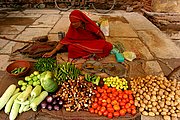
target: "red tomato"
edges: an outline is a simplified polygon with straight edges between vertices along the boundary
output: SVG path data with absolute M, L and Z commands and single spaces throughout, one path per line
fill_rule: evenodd
M 111 91 L 112 91 L 113 94 L 117 91 L 115 87 L 113 87 Z
M 103 87 L 103 88 L 107 90 L 108 88 L 108 87 L 105 83 Z
M 95 97 L 94 102 L 97 102 L 98 100 L 98 98 L 96 98 Z
M 101 99 L 100 101 L 99 99 L 98 104 L 101 105 L 102 103 Z
M 98 115 L 100 115 L 101 117 L 102 113 L 101 111 L 100 111 L 98 111 Z
M 119 104 L 121 101 L 121 99 L 118 99 Z
M 128 97 L 126 100 L 125 98 L 127 104 L 129 101 Z
M 96 111 L 92 108 L 89 109 L 90 113 L 94 113 Z
M 119 99 L 118 95 L 115 99 L 116 100 L 118 101 Z
M 136 109 L 135 105 L 131 105 L 131 109 Z
M 108 102 L 106 103 L 111 103 L 111 99 L 109 98 L 108 97 L 106 101 Z
M 107 110 L 102 114 L 105 116 L 109 115 L 108 114 L 108 111 Z
M 134 115 L 136 114 L 136 109 L 132 109 L 131 114 Z
M 105 91 L 101 88 L 99 89 L 98 90 L 99 93 L 103 93 Z
M 135 101 L 131 100 L 128 102 L 132 105 L 135 103 L 133 102 Z
M 100 110 L 103 114 L 106 110 L 106 107 L 102 106 Z
M 98 112 L 101 108 L 101 106 L 98 105 L 97 108 Z
M 116 98 L 113 96 L 111 99 L 111 100 L 115 100 Z
M 120 94 L 118 96 L 120 99 L 124 97 L 122 96 L 124 95 Z
M 108 113 L 108 117 L 107 115 L 108 118 L 113 118 L 113 114 L 112 113 Z
M 122 109 L 120 111 L 120 116 L 125 116 L 126 112 Z
M 127 108 L 127 112 L 130 113 L 131 113 L 131 108 Z
M 125 106 L 126 109 L 131 107 L 131 104 L 129 103 L 128 102 Z
M 96 95 L 97 99 L 98 98 L 101 96 L 98 92 Z
M 134 99 L 132 95 L 129 95 L 129 100 L 133 100 Z
M 122 99 L 122 102 L 126 103 L 126 99 Z
M 108 107 L 107 110 L 108 112 L 113 113 L 114 111 L 115 110 L 111 107 Z
M 125 106 L 125 102 L 121 101 L 120 104 L 120 106 Z
M 120 110 L 120 106 L 119 105 L 115 105 L 113 106 L 114 110 L 119 111 Z
M 97 103 L 93 103 L 92 106 L 92 108 L 96 109 L 98 106 L 98 104 Z
M 106 104 L 108 103 L 104 102 L 103 101 L 102 106 L 106 107 L 108 105 Z
M 113 94 L 110 93 L 108 94 L 110 99 L 111 98 L 113 97 Z
M 118 103 L 117 100 L 115 100 L 111 101 L 111 103 L 112 105 L 116 105 Z
M 102 98 L 106 100 L 108 98 L 107 95 L 102 95 Z
M 112 108 L 112 105 L 111 104 L 107 104 L 107 108 Z
M 128 95 L 127 94 L 123 94 L 123 98 L 126 99 L 128 98 Z
M 109 87 L 107 90 L 107 93 L 111 93 L 111 89 Z
M 98 112 L 97 108 L 94 112 L 95 113 L 97 114 Z
M 102 101 L 103 100 L 101 96 L 100 98 L 99 96 L 98 101 Z
M 115 113 L 114 111 L 114 117 L 119 117 L 120 113 L 116 111 Z

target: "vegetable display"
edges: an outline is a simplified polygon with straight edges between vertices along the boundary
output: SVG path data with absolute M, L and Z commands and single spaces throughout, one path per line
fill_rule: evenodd
M 91 98 L 93 97 L 93 89 L 94 85 L 91 83 L 84 80 L 84 77 L 80 76 L 77 80 L 69 80 L 63 83 L 61 87 L 57 93 L 56 93 L 55 97 L 61 97 L 63 101 L 64 101 L 63 106 L 64 107 L 66 111 L 78 111 L 83 110 L 88 111 L 88 110 L 91 105 L 93 101 Z
M 38 72 L 51 71 L 55 68 L 56 64 L 56 60 L 52 58 L 39 58 L 37 62 L 36 62 L 34 66 L 35 70 L 40 71 Z
M 162 75 L 160 76 L 156 76 L 151 75 L 144 77 L 132 78 L 132 81 L 130 82 L 135 99 L 135 104 L 138 108 L 139 106 L 139 111 L 144 115 L 154 116 L 157 115 L 162 115 L 166 120 L 168 117 L 168 120 L 172 118 L 170 117 L 174 117 L 177 118 L 177 117 L 180 112 L 180 90 L 177 89 L 177 85 L 176 81 L 172 81 L 167 79 L 167 78 Z
M 126 90 L 128 89 L 128 83 L 126 79 L 124 78 L 119 78 L 118 76 L 114 77 L 110 76 L 112 77 L 103 78 L 104 84 L 105 84 L 110 87 L 114 87 L 119 90 L 119 89 L 123 90 L 121 89 Z
M 94 103 L 93 101 L 92 106 L 93 107 L 89 108 L 90 113 L 95 113 L 101 116 L 103 116 L 102 115 L 107 117 L 110 118 L 122 116 L 125 116 L 127 112 L 128 113 L 132 115 L 135 115 L 136 113 L 136 108 L 134 104 L 134 99 L 131 90 L 127 90 L 121 91 L 123 90 L 118 90 L 115 88 L 111 88 L 106 85 L 102 86 L 104 87 L 98 87 L 96 88 L 98 89 L 94 90 L 95 94 Z
M 100 79 L 100 77 L 95 75 L 93 75 L 85 74 L 84 76 L 86 77 L 84 79 L 89 82 L 91 82 L 96 85 L 99 85 Z
M 81 73 L 81 71 L 75 67 L 75 65 L 71 63 L 67 62 L 62 64 L 57 64 L 56 68 L 54 68 L 54 71 L 53 71 L 56 82 L 57 80 L 58 85 L 59 85 L 66 81 L 70 79 L 77 79 L 78 77 Z

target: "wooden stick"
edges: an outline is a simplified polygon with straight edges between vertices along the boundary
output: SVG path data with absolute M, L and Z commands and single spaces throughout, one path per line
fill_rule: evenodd
M 4 37 L 0 36 L 0 39 L 8 40 L 11 41 L 23 43 L 28 43 L 33 44 L 35 42 L 33 41 L 28 41 L 16 40 L 8 38 L 4 36 L 2 36 Z

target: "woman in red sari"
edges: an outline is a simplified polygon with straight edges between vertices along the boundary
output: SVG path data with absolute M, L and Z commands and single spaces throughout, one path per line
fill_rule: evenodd
M 68 31 L 64 39 L 62 39 L 53 51 L 44 54 L 43 57 L 50 57 L 63 47 L 65 45 L 69 46 L 68 47 L 68 58 L 73 58 L 71 59 L 78 58 L 87 58 L 92 55 L 94 55 L 98 58 L 102 58 L 108 56 L 112 48 L 112 44 L 106 41 L 103 33 L 100 29 L 96 24 L 95 22 L 94 22 L 83 13 L 82 12 L 78 10 L 73 10 L 75 11 L 72 11 L 69 17 L 71 23 Z

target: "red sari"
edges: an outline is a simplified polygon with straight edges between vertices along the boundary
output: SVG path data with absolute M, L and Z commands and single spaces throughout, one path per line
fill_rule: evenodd
M 78 10 L 75 10 L 71 12 L 70 17 L 73 17 L 82 21 L 85 23 L 85 29 L 79 28 L 73 28 L 71 24 L 70 25 L 69 29 L 64 39 L 60 41 L 61 44 L 68 45 L 68 58 L 81 58 L 79 57 L 85 58 L 89 56 L 89 55 L 96 54 L 96 56 L 100 57 L 101 58 L 108 56 L 112 48 L 112 44 L 104 40 L 99 38 L 98 33 L 101 32 L 100 28 L 89 18 L 83 13 L 82 12 Z

